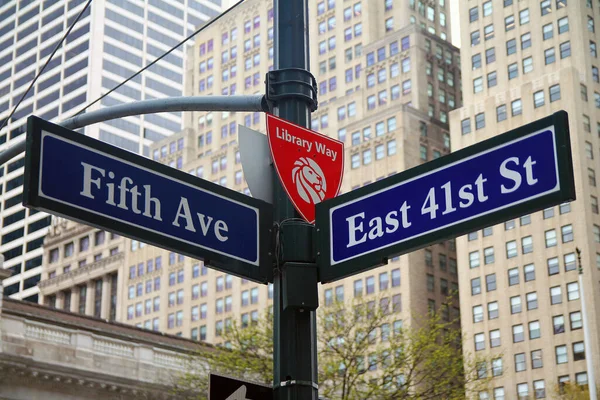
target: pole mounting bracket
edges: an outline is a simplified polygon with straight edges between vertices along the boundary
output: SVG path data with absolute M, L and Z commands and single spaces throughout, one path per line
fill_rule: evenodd
M 283 381 L 279 384 L 273 386 L 274 390 L 280 387 L 293 386 L 306 386 L 311 387 L 318 390 L 319 387 L 317 383 L 311 381 L 297 380 L 285 380 L 287 381 Z
M 300 99 L 307 102 L 312 112 L 316 111 L 318 107 L 317 94 L 318 89 L 316 79 L 308 70 L 300 68 L 285 68 L 271 71 L 266 74 L 266 98 L 269 103 L 277 103 L 278 99 L 293 98 Z

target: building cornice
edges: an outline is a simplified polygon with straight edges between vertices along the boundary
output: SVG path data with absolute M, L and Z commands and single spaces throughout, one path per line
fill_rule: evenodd
M 40 281 L 38 286 L 42 292 L 47 291 L 52 286 L 59 291 L 59 287 L 66 286 L 71 287 L 92 279 L 96 277 L 96 274 L 90 276 L 94 272 L 101 272 L 100 276 L 110 272 L 116 272 L 123 263 L 124 259 L 124 252 L 119 253 L 99 260 L 74 269 L 68 272 L 56 276 L 56 277 Z M 68 285 L 62 285 L 60 284 L 68 281 Z M 81 277 L 85 275 L 85 279 Z

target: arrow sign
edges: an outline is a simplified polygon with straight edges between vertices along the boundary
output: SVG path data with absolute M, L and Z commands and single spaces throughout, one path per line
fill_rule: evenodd
M 321 282 L 330 282 L 386 263 L 388 258 L 427 246 L 431 244 L 561 203 L 575 199 L 575 193 L 567 113 L 562 111 L 545 118 L 440 158 L 328 201 L 318 204 L 316 223 L 320 255 L 317 259 Z
M 238 379 L 216 374 L 211 372 L 209 376 L 209 400 L 254 400 L 273 399 L 273 390 L 271 387 L 261 384 Z
M 284 120 L 267 113 L 267 135 L 272 158 L 279 178 L 287 194 L 295 208 L 307 222 L 313 223 L 315 219 L 315 205 L 327 199 L 334 198 L 338 193 L 341 186 L 344 164 L 344 150 L 343 143 Z
M 272 221 L 272 207 L 268 204 L 140 156 L 66 129 L 35 117 L 29 117 L 28 122 L 24 191 L 24 205 L 124 235 L 160 247 L 199 259 L 222 271 L 263 283 L 272 280 L 271 260 L 268 254 L 269 243 L 268 230 Z

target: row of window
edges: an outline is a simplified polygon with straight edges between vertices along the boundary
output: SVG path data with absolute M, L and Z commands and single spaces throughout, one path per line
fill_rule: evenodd
M 520 295 L 510 297 L 510 308 L 511 314 L 517 314 L 523 311 L 522 299 Z M 537 292 L 531 292 L 526 294 L 525 298 L 528 311 L 538 309 L 538 296 Z M 555 286 L 550 289 L 550 300 L 552 305 L 562 303 L 562 286 Z M 567 297 L 569 301 L 579 299 L 579 288 L 577 282 L 567 283 Z M 497 301 L 487 303 L 487 310 L 488 320 L 498 319 L 499 315 L 499 306 Z M 476 305 L 472 307 L 473 323 L 483 322 L 484 318 L 484 305 Z M 581 313 L 578 311 L 570 314 L 571 326 L 572 330 L 581 328 Z M 555 334 L 564 332 L 564 317 L 561 315 L 554 320 Z
M 168 144 L 163 145 L 160 149 L 153 149 L 153 159 L 158 160 L 165 157 L 169 154 L 173 154 L 179 151 L 183 150 L 184 144 L 184 138 L 180 138 L 175 141 L 173 141 Z
M 512 325 L 512 339 L 513 343 L 518 343 L 523 342 L 526 338 L 524 324 Z M 539 339 L 541 335 L 540 321 L 530 321 L 527 325 L 529 340 Z M 567 345 L 560 345 L 555 347 L 556 357 L 556 364 L 568 363 L 567 349 Z M 489 344 L 490 348 L 496 348 L 501 346 L 500 330 L 497 329 L 489 331 Z M 573 345 L 573 355 L 574 361 L 585 360 L 585 352 L 583 346 L 583 342 L 575 342 Z M 474 335 L 474 345 L 475 351 L 481 351 L 486 348 L 485 333 L 478 333 Z M 514 369 L 518 372 L 525 370 L 517 362 Z M 539 368 L 543 367 L 541 353 L 540 349 L 539 365 L 533 368 Z M 518 353 L 515 357 L 516 362 Z
M 537 399 L 546 398 L 546 386 L 544 380 L 533 381 L 534 397 Z M 523 400 L 532 398 L 529 392 L 529 387 L 528 383 L 519 383 L 516 387 L 516 394 L 518 399 Z M 575 373 L 575 381 L 578 386 L 583 386 L 588 384 L 587 372 L 581 372 Z M 504 387 L 499 387 L 492 390 L 493 400 L 506 400 Z M 559 388 L 562 394 L 562 386 L 571 381 L 569 375 L 558 376 L 558 382 Z M 491 400 L 490 394 L 486 390 L 478 393 L 479 400 Z M 532 362 L 538 362 L 536 351 L 532 352 Z M 525 354 L 521 353 L 520 356 L 519 362 L 521 362 L 521 357 L 524 363 L 525 361 Z M 492 367 L 492 372 L 494 372 L 493 365 Z M 513 0 L 504 0 L 508 2 Z
M 375 157 L 375 161 L 381 160 L 387 155 L 388 157 L 395 155 L 397 151 L 396 144 L 396 140 L 389 140 L 386 144 L 380 144 L 376 145 L 374 149 Z M 361 157 L 362 159 L 362 165 L 370 165 L 373 160 L 373 149 L 367 149 L 362 151 L 362 153 L 355 153 L 351 155 L 351 169 L 358 169 L 361 165 Z
M 442 271 L 446 271 L 448 266 L 449 271 L 451 275 L 457 276 L 457 264 L 456 259 L 452 258 L 447 258 L 446 254 L 438 253 L 439 269 Z M 424 249 L 425 264 L 429 267 L 433 267 L 433 252 L 429 249 Z M 450 241 L 450 250 L 453 251 L 455 250 L 455 246 L 454 241 Z
M 128 299 L 132 299 L 136 297 L 141 297 L 144 293 L 144 283 L 140 282 L 135 285 L 130 285 L 128 288 Z M 145 285 L 145 293 L 147 294 L 153 292 L 151 291 L 156 291 L 160 290 L 160 285 L 161 279 L 159 275 L 153 279 L 146 280 Z
M 510 104 L 511 110 L 511 116 L 515 117 L 523 113 L 523 106 L 521 98 L 513 100 Z M 549 87 L 549 98 L 550 102 L 558 101 L 561 97 L 560 86 L 559 84 Z M 496 120 L 498 123 L 507 119 L 507 104 L 503 104 L 496 107 Z M 533 98 L 534 108 L 542 107 L 545 103 L 545 94 L 543 90 L 534 93 Z M 485 112 L 475 114 L 475 130 L 479 130 L 485 128 L 486 124 L 485 119 Z M 464 135 L 472 132 L 471 119 L 467 118 L 461 121 L 461 133 Z M 600 94 L 598 94 L 597 108 L 600 108 Z M 476 84 L 481 86 L 483 81 L 482 80 Z M 482 78 L 475 78 L 477 80 Z
M 512 240 L 505 243 L 506 253 L 506 259 L 514 258 L 518 256 L 518 248 L 516 240 Z M 557 236 L 556 229 L 552 229 L 545 232 L 545 240 L 546 248 L 554 247 L 557 246 Z M 567 243 L 573 241 L 573 235 L 572 224 L 561 226 L 562 243 Z M 533 252 L 533 240 L 532 236 L 528 236 L 521 238 L 521 244 L 522 254 L 528 254 Z M 484 248 L 483 252 L 485 265 L 495 263 L 495 257 L 494 246 Z M 469 262 L 470 268 L 476 268 L 480 266 L 480 254 L 478 250 L 469 253 Z
M 520 280 L 519 267 L 508 269 L 508 285 L 511 286 L 519 284 Z M 523 271 L 524 281 L 526 282 L 535 280 L 535 264 L 528 264 L 523 267 Z M 488 292 L 496 290 L 496 273 L 485 275 L 486 283 L 486 289 Z M 575 257 L 574 253 L 569 253 L 564 256 L 565 268 L 566 271 L 575 270 Z M 558 273 L 559 266 L 557 257 L 548 259 L 548 271 L 549 275 L 554 275 Z M 471 289 L 472 295 L 477 295 L 481 293 L 481 280 L 480 276 L 475 278 L 471 279 Z M 578 286 L 576 282 L 568 284 L 569 292 L 569 300 L 576 299 L 575 293 L 578 293 Z M 571 288 L 575 292 L 571 295 Z M 553 299 L 551 304 L 556 304 Z M 558 292 L 560 295 L 560 289 L 556 289 Z
M 358 279 L 353 282 L 353 297 L 360 297 L 364 294 L 369 295 L 375 293 L 376 283 L 376 276 L 370 276 L 363 279 Z M 383 272 L 379 274 L 378 285 L 380 291 L 384 291 L 391 287 L 399 287 L 401 283 L 400 268 L 394 269 L 389 273 L 387 272 Z M 334 289 L 326 289 L 324 293 L 325 301 L 325 305 L 331 305 L 334 300 Z M 344 285 L 335 287 L 335 301 L 344 302 Z
M 400 72 L 407 73 L 411 71 L 410 57 L 406 57 L 399 62 L 401 63 L 395 62 L 390 64 L 389 69 L 389 78 L 392 79 L 399 78 Z M 369 73 L 367 76 L 367 88 L 375 87 L 375 84 L 381 84 L 387 82 L 388 70 L 386 67 L 384 67 L 377 70 L 377 73 Z M 346 81 L 348 83 L 348 71 L 350 71 L 350 77 L 352 70 L 347 70 Z
M 94 233 L 94 246 L 99 246 L 105 243 L 106 233 L 105 231 L 98 231 Z M 70 242 L 64 245 L 63 257 L 66 258 L 73 256 L 75 251 L 75 246 L 74 242 Z M 79 252 L 88 251 L 90 243 L 90 236 L 86 236 L 79 239 Z M 49 251 L 49 262 L 52 263 L 57 262 L 59 258 L 59 248 L 54 248 Z M 112 232 L 110 235 L 110 240 L 114 240 L 120 236 Z

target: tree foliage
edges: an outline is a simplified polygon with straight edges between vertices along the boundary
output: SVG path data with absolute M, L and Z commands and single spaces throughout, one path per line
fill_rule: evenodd
M 588 385 L 582 386 L 575 383 L 567 382 L 562 384 L 557 385 L 554 389 L 555 393 L 554 398 L 561 400 L 590 400 L 590 394 L 589 390 Z M 600 396 L 597 397 L 600 400 Z
M 465 360 L 461 348 L 462 338 L 456 322 L 443 321 L 438 315 L 414 316 L 407 324 L 393 319 L 398 316 L 374 306 L 377 302 L 361 303 L 355 301 L 351 303 L 338 303 L 320 308 L 318 333 L 319 393 L 323 398 L 344 400 L 365 399 L 463 399 L 468 396 L 468 392 L 482 390 L 487 383 L 487 376 L 476 374 L 482 360 Z M 271 384 L 273 375 L 272 346 L 272 317 L 267 315 L 248 327 L 233 325 L 223 334 L 227 345 L 220 351 L 216 351 L 204 357 L 207 367 L 213 371 Z M 206 370 L 190 367 L 190 371 L 176 381 L 177 394 L 182 398 L 202 400 L 208 374 Z

